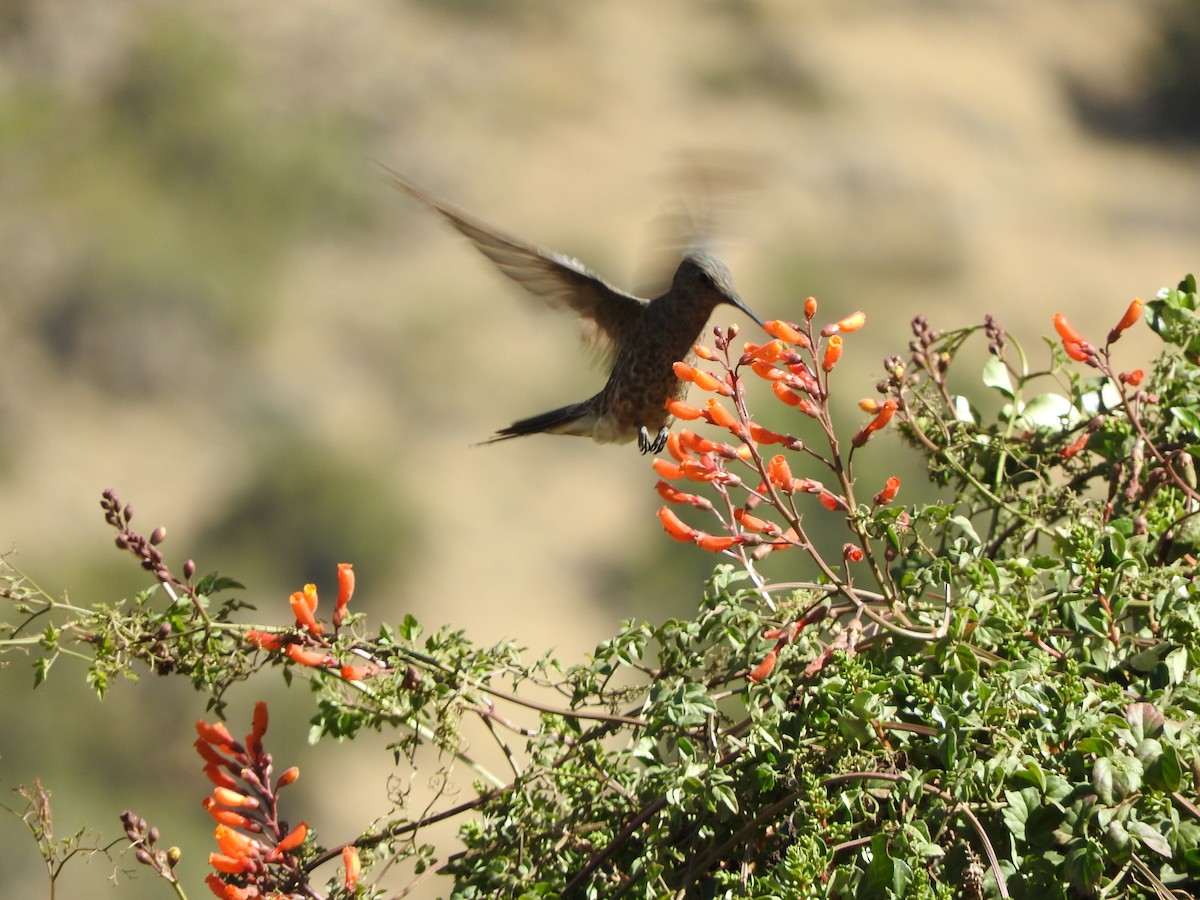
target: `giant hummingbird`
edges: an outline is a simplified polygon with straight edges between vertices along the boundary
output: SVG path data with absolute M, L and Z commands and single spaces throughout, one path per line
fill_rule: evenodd
M 689 386 L 674 375 L 674 362 L 692 359 L 694 346 L 715 307 L 723 303 L 737 307 L 757 323 L 763 324 L 737 294 L 728 268 L 711 253 L 696 249 L 685 251 L 666 292 L 649 301 L 613 287 L 574 258 L 512 238 L 431 195 L 386 167 L 392 184 L 440 213 L 504 274 L 551 307 L 573 311 L 583 320 L 584 335 L 612 357 L 609 379 L 600 392 L 588 399 L 518 421 L 498 431 L 487 443 L 541 432 L 592 437 L 597 442 L 628 442 L 636 436 L 641 453 L 660 451 L 665 446 L 672 418 L 665 407 L 668 400 L 684 398 Z

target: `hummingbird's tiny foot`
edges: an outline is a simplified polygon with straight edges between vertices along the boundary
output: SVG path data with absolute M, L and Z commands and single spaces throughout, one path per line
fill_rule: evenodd
M 640 426 L 638 433 L 638 443 L 640 451 L 644 454 L 649 453 L 657 453 L 665 448 L 669 434 L 669 430 L 665 426 L 659 430 L 655 438 L 651 440 L 649 433 L 645 426 Z

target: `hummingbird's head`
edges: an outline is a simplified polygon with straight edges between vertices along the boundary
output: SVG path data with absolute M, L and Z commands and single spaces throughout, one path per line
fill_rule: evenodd
M 734 286 L 732 276 L 727 267 L 716 257 L 710 253 L 702 251 L 688 251 L 674 274 L 672 291 L 686 291 L 689 295 L 703 297 L 711 302 L 713 306 L 723 303 L 734 305 L 762 327 L 762 321 L 742 300 Z

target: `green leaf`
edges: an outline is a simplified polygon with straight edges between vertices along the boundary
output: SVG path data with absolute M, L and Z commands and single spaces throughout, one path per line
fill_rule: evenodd
M 1107 805 L 1112 805 L 1125 799 L 1141 787 L 1144 770 L 1142 763 L 1135 757 L 1121 753 L 1110 757 L 1103 757 L 1097 760 L 1093 767 L 1092 783 L 1097 796 Z
M 1169 745 L 1162 747 L 1161 753 L 1146 767 L 1146 782 L 1151 786 L 1160 790 L 1171 792 L 1179 790 L 1183 782 L 1183 765 L 1177 750 L 1174 746 Z
M 1014 390 L 1008 368 L 1002 359 L 997 356 L 991 356 L 984 365 L 982 379 L 984 385 L 997 390 L 1010 399 L 1014 396 Z
M 1079 421 L 1080 415 L 1069 399 L 1058 394 L 1048 393 L 1036 396 L 1021 407 L 1016 423 L 1020 427 L 1056 432 L 1070 429 Z
M 1128 831 L 1141 845 L 1168 859 L 1172 858 L 1172 852 L 1168 841 L 1162 834 L 1147 823 L 1135 820 L 1128 823 Z

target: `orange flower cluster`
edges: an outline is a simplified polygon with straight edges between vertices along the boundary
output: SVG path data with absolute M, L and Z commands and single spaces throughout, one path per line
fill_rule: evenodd
M 718 396 L 708 398 L 702 407 L 671 399 L 664 406 L 679 421 L 703 420 L 730 433 L 736 442 L 707 439 L 685 428 L 670 435 L 666 446 L 671 458 L 654 459 L 653 466 L 660 478 L 655 489 L 668 504 L 689 505 L 712 512 L 712 501 L 671 484 L 683 480 L 712 484 L 723 493 L 731 487 L 747 487 L 750 499 L 732 510 L 732 520 L 721 522 L 731 534 L 717 535 L 689 526 L 667 505 L 657 512 L 665 531 L 676 540 L 693 543 L 712 552 L 727 552 L 742 544 L 756 546 L 755 555 L 803 544 L 793 528 L 786 529 L 751 513 L 760 502 L 777 503 L 776 491 L 789 496 L 811 492 L 828 511 L 847 511 L 847 500 L 814 480 L 793 477 L 784 454 L 774 454 L 767 463 L 759 453 L 764 445 L 779 445 L 788 450 L 802 450 L 805 444 L 794 436 L 777 433 L 736 415 L 724 406 L 719 397 L 732 397 L 741 411 L 738 370 L 745 366 L 771 385 L 772 392 L 781 402 L 811 418 L 826 421 L 827 378 L 843 353 L 843 336 L 864 326 L 867 316 L 859 311 L 823 328 L 816 336 L 810 324 L 818 306 L 812 297 L 805 302 L 805 325 L 776 320 L 763 325 L 771 339 L 764 344 L 746 343 L 739 359 L 727 358 L 724 378 L 682 362 L 675 363 L 676 376 Z M 874 418 L 854 437 L 855 448 L 887 425 L 899 406 L 890 399 L 873 409 Z M 739 463 L 764 478 L 752 490 L 734 470 Z M 885 489 L 877 503 L 889 502 L 900 485 L 897 479 L 893 487 Z M 711 362 L 719 358 L 713 351 L 697 346 L 696 355 Z M 723 341 L 718 334 L 718 348 L 727 350 L 732 331 Z
M 243 742 L 236 741 L 223 723 L 196 722 L 198 737 L 194 745 L 205 763 L 204 773 L 214 785 L 212 793 L 202 804 L 217 823 L 214 833 L 220 851 L 209 854 L 208 862 L 216 871 L 205 879 L 213 894 L 226 900 L 249 900 L 262 897 L 297 897 L 301 894 L 281 894 L 276 891 L 280 883 L 293 878 L 299 862 L 294 853 L 304 842 L 309 828 L 303 821 L 293 829 L 278 818 L 278 790 L 297 781 L 299 770 L 292 766 L 271 783 L 272 757 L 264 751 L 262 740 L 268 725 L 267 705 L 261 701 L 255 705 L 252 729 Z
M 270 632 L 254 629 L 245 632 L 245 641 L 259 648 L 271 652 L 282 652 L 297 664 L 315 668 L 333 668 L 347 681 L 360 681 L 384 670 L 375 664 L 341 664 L 328 650 L 328 645 L 324 638 L 325 626 L 315 615 L 319 600 L 316 585 L 306 584 L 303 589 L 292 594 L 289 601 L 296 623 L 297 633 Z M 348 605 L 354 593 L 355 577 L 351 563 L 339 563 L 337 573 L 339 592 L 332 618 L 333 629 L 337 630 L 345 620 Z
M 1059 312 L 1053 318 L 1053 324 L 1061 339 L 1064 351 L 1071 359 L 1096 366 L 1097 350 L 1077 332 L 1070 324 L 1063 313 Z M 1139 320 L 1143 312 L 1144 302 L 1141 298 L 1135 298 L 1130 304 L 1122 317 L 1107 335 L 1107 344 L 1111 345 L 1127 330 Z

